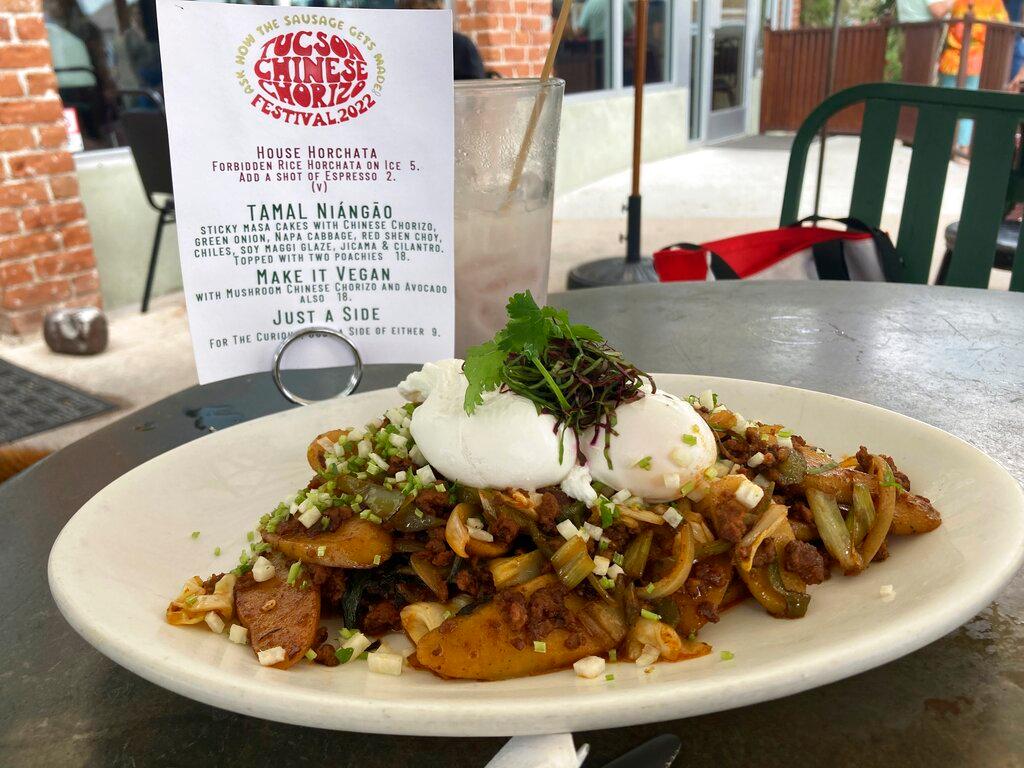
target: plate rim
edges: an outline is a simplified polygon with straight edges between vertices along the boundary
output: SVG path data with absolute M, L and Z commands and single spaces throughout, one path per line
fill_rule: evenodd
M 197 438 L 153 457 L 111 481 L 75 511 L 55 539 L 48 556 L 47 575 L 51 594 L 60 612 L 76 632 L 98 652 L 142 678 L 175 693 L 225 710 L 274 721 L 343 731 L 416 736 L 510 736 L 622 727 L 689 717 L 765 702 L 829 684 L 877 667 L 918 650 L 961 625 L 993 601 L 1024 563 L 1024 523 L 1020 524 L 1004 558 L 985 571 L 983 582 L 956 604 L 921 625 L 920 609 L 907 613 L 896 626 L 891 622 L 851 638 L 840 661 L 824 647 L 801 657 L 802 663 L 820 666 L 809 685 L 805 675 L 781 673 L 772 669 L 750 669 L 741 684 L 758 692 L 735 697 L 736 681 L 716 685 L 702 680 L 699 687 L 709 687 L 702 699 L 673 700 L 679 686 L 675 680 L 647 689 L 634 708 L 615 707 L 624 692 L 610 685 L 580 694 L 574 699 L 585 707 L 547 712 L 506 711 L 512 697 L 461 702 L 443 698 L 445 709 L 462 707 L 458 720 L 426 718 L 421 699 L 345 697 L 343 715 L 337 707 L 323 706 L 332 699 L 313 689 L 289 688 L 286 706 L 276 706 L 274 700 L 252 704 L 242 695 L 252 678 L 228 678 L 224 686 L 203 685 L 201 676 L 177 674 L 119 636 L 103 634 L 102 625 L 87 620 L 88 612 L 76 607 L 61 572 L 60 556 L 72 534 L 76 518 L 111 486 L 155 461 L 204 441 L 218 440 L 227 429 Z M 767 387 L 842 401 L 943 435 L 992 466 L 1015 492 L 1015 506 L 1024 513 L 1024 487 L 1000 462 L 966 440 L 932 424 L 871 403 L 810 389 L 748 379 L 692 374 L 651 373 L 654 378 Z M 360 399 L 398 392 L 392 386 L 351 395 Z M 278 418 L 285 421 L 291 409 L 253 419 L 245 424 Z M 918 624 L 916 632 L 907 632 L 903 625 L 913 620 Z M 321 401 L 323 409 L 349 399 Z M 542 705 L 555 710 L 560 698 Z M 454 680 L 453 685 L 488 685 Z

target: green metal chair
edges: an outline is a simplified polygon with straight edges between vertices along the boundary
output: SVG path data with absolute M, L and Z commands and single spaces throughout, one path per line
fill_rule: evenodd
M 864 118 L 848 216 L 879 228 L 901 107 L 917 108 L 918 116 L 896 248 L 895 263 L 884 265 L 888 279 L 900 282 L 927 283 L 933 255 L 941 204 L 957 119 L 974 119 L 973 148 L 956 243 L 948 267 L 947 285 L 987 288 L 995 255 L 997 235 L 1005 213 L 1018 201 L 1024 201 L 1024 173 L 1016 148 L 1016 131 L 1024 119 L 1024 95 L 898 84 L 880 83 L 852 87 L 830 96 L 811 113 L 797 132 L 791 153 L 780 224 L 786 226 L 797 222 L 808 150 L 828 119 L 846 107 L 864 103 Z M 1009 289 L 1024 292 L 1024 237 L 1019 237 Z

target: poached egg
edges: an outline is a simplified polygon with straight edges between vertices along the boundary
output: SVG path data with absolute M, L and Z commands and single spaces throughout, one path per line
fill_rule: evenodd
M 593 429 L 582 437 L 582 451 L 587 460 L 587 468 L 593 478 L 617 490 L 628 490 L 633 495 L 652 502 L 671 501 L 682 496 L 681 489 L 691 482 L 696 483 L 707 469 L 717 462 L 717 444 L 712 430 L 688 402 L 671 394 L 658 391 L 616 408 L 615 433 L 611 437 L 609 452 L 612 466 L 608 466 L 605 454 L 605 433 L 601 431 L 595 442 Z
M 518 488 L 529 491 L 562 483 L 576 463 L 577 447 L 574 435 L 568 431 L 557 430 L 554 416 L 539 414 L 531 401 L 513 393 L 493 391 L 483 394 L 483 401 L 471 416 L 464 411 L 464 400 L 468 382 L 462 371 L 463 360 L 451 359 L 424 365 L 422 369 L 409 375 L 397 388 L 406 400 L 421 404 L 413 413 L 410 424 L 411 435 L 429 465 L 449 479 L 477 488 Z

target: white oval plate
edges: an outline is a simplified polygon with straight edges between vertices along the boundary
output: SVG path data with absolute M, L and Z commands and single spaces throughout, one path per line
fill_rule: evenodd
M 393 390 L 371 392 L 276 414 L 206 436 L 155 458 L 112 482 L 77 512 L 57 538 L 49 559 L 49 582 L 57 604 L 71 625 L 96 649 L 142 677 L 178 693 L 228 710 L 278 721 L 349 731 L 444 736 L 537 734 L 630 725 L 696 715 L 767 700 L 822 685 L 877 666 L 922 647 L 968 620 L 995 597 L 1021 564 L 1024 547 L 1024 493 L 1005 469 L 970 445 L 938 429 L 884 409 L 820 393 L 762 383 L 694 376 L 658 375 L 662 388 L 683 396 L 712 386 L 726 403 L 753 419 L 786 424 L 814 443 L 843 456 L 862 445 L 893 456 L 921 494 L 930 498 L 943 515 L 943 525 L 931 534 L 896 540 L 888 560 L 853 578 L 838 576 L 810 590 L 813 597 L 807 617 L 796 621 L 774 620 L 749 600 L 700 633 L 716 649 L 709 657 L 673 664 L 659 664 L 647 675 L 628 663 L 609 665 L 615 681 L 580 679 L 570 671 L 494 683 L 445 681 L 409 668 L 398 678 L 367 673 L 365 663 L 333 668 L 301 664 L 286 672 L 259 667 L 250 650 L 202 629 L 176 628 L 164 623 L 164 608 L 188 577 L 231 569 L 256 519 L 309 479 L 304 450 L 313 437 L 330 428 L 364 423 L 400 400 Z M 882 602 L 880 586 L 894 585 L 896 600 Z M 723 649 L 736 655 L 730 662 L 720 659 Z

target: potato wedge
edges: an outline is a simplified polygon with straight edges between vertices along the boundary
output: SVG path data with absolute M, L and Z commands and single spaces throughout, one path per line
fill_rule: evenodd
M 332 443 L 336 443 L 342 435 L 347 434 L 348 429 L 334 429 L 319 435 L 311 442 L 307 450 L 307 460 L 310 466 L 314 471 L 319 472 L 325 469 L 324 456 L 325 450 L 324 446 L 320 444 L 321 439 L 327 439 Z
M 568 631 L 556 628 L 544 638 L 545 652 L 537 652 L 529 642 L 520 651 L 511 643 L 518 634 L 511 627 L 507 616 L 502 612 L 499 601 L 491 601 L 467 615 L 449 618 L 441 626 L 422 636 L 415 651 L 418 665 L 446 678 L 485 680 L 498 680 L 546 673 L 568 667 L 584 656 L 604 653 L 617 645 L 618 640 L 602 632 L 586 629 L 582 644 L 574 648 L 567 647 Z M 558 578 L 548 573 L 513 589 L 528 597 L 538 589 L 556 584 Z M 587 610 L 587 603 L 571 593 L 567 598 L 567 606 L 575 613 Z M 592 626 L 594 622 L 587 622 L 584 627 Z
M 256 582 L 250 573 L 240 578 L 235 588 L 235 611 L 238 622 L 249 630 L 249 640 L 254 653 L 279 646 L 284 648 L 286 655 L 285 660 L 273 666 L 280 669 L 286 669 L 298 662 L 312 646 L 320 621 L 321 602 L 319 588 L 311 584 L 305 589 L 287 585 L 285 565 L 282 559 L 278 568 L 278 576 L 263 582 Z
M 387 560 L 391 556 L 393 549 L 391 535 L 377 524 L 358 518 L 350 518 L 333 531 L 320 533 L 310 537 L 302 533 L 286 535 L 263 532 L 263 539 L 275 549 L 290 559 L 331 567 L 362 569 L 372 568 Z M 317 553 L 323 546 L 323 556 Z
M 916 495 L 900 491 L 897 495 L 893 519 L 888 533 L 899 535 L 907 535 L 920 534 L 932 531 L 941 524 L 941 518 L 939 513 L 928 500 Z

